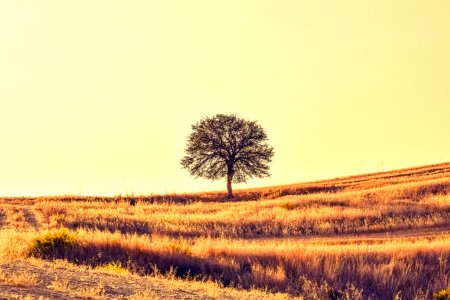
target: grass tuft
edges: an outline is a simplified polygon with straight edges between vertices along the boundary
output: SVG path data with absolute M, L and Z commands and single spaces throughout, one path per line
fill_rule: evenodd
M 434 293 L 433 298 L 435 300 L 450 300 L 450 287 L 449 289 L 445 289 L 438 292 Z
M 278 207 L 288 210 L 294 210 L 296 207 L 296 205 L 290 202 L 283 202 L 278 205 Z
M 130 274 L 130 271 L 124 267 L 123 266 L 121 262 L 116 260 L 117 261 L 112 261 L 98 268 L 100 270 L 114 273 L 119 274 L 124 274 L 122 275 Z

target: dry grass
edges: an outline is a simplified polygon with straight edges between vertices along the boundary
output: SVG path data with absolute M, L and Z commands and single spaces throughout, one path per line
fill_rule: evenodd
M 4 205 L 3 210 L 6 216 L 6 221 L 9 227 L 12 227 L 17 229 L 18 230 L 27 230 L 29 226 L 26 222 L 25 217 L 23 210 L 13 206 L 5 206 Z
M 25 286 L 30 286 L 37 285 L 38 283 L 37 278 L 35 275 L 29 274 L 25 272 L 20 272 L 11 274 L 7 274 L 3 271 L 0 270 L 0 280 L 4 283 L 12 285 L 20 286 L 27 285 Z
M 76 241 L 69 251 L 56 251 L 45 257 L 62 258 L 75 263 L 98 268 L 104 271 L 129 276 L 129 272 L 143 275 L 162 276 L 218 282 L 221 286 L 236 286 L 251 291 L 255 288 L 287 293 L 309 299 L 325 299 L 336 297 L 343 299 L 393 299 L 401 294 L 404 299 L 431 298 L 433 293 L 450 286 L 450 163 L 431 166 L 328 180 L 304 184 L 239 191 L 237 202 L 226 202 L 217 193 L 139 197 L 137 206 L 129 206 L 127 198 L 84 198 L 70 197 L 27 199 L 4 199 L 0 207 L 5 225 L 0 234 L 11 242 L 0 242 L 0 256 L 5 260 L 25 256 L 28 243 L 38 235 L 35 228 L 44 228 L 51 232 L 63 225 L 76 234 Z M 94 288 L 83 293 L 102 298 L 102 291 Z M 141 292 L 129 297 L 155 297 L 151 292 Z M 71 288 L 60 282 L 56 282 L 51 288 Z
M 73 294 L 73 296 L 90 299 L 104 299 L 104 286 L 100 283 L 93 287 L 87 287 L 79 289 L 73 287 L 70 282 L 66 279 L 55 278 L 55 280 L 50 283 L 47 287 L 52 290 L 60 292 L 64 292 Z
M 19 232 L 12 228 L 8 228 L 0 230 L 0 263 L 2 262 L 9 261 L 22 258 L 26 256 L 28 241 L 35 236 L 36 232 Z
M 344 191 L 337 193 L 323 193 L 304 195 L 290 195 L 275 199 L 231 203 L 211 202 L 199 202 L 187 205 L 164 203 L 140 204 L 136 207 L 130 207 L 127 203 L 79 201 L 63 205 L 58 201 L 43 201 L 36 204 L 36 208 L 48 228 L 54 228 L 63 225 L 71 229 L 82 228 L 94 228 L 113 232 L 166 235 L 171 236 L 197 237 L 202 236 L 243 238 L 266 237 L 280 237 L 351 234 L 378 232 L 389 232 L 398 230 L 429 227 L 440 227 L 450 225 L 450 203 L 449 198 L 450 178 L 438 179 L 416 183 L 406 183 L 393 186 L 354 191 Z
M 64 258 L 74 262 L 99 266 L 112 261 L 119 261 L 126 267 L 140 274 L 151 274 L 156 269 L 166 275 L 172 272 L 178 277 L 200 276 L 207 275 L 209 279 L 220 280 L 223 284 L 248 288 L 252 287 L 267 288 L 272 291 L 287 291 L 299 295 L 308 295 L 311 282 L 318 285 L 316 289 L 320 290 L 322 298 L 332 289 L 346 291 L 351 283 L 355 292 L 364 291 L 365 295 L 373 295 L 377 299 L 388 298 L 402 290 L 405 296 L 412 296 L 420 290 L 429 293 L 449 284 L 450 266 L 450 234 L 424 238 L 401 238 L 382 241 L 339 244 L 337 248 L 335 242 L 324 239 L 314 241 L 304 240 L 245 240 L 201 238 L 189 241 L 163 237 L 152 237 L 79 229 L 77 233 L 80 245 Z M 409 286 L 410 282 L 415 282 L 414 286 Z

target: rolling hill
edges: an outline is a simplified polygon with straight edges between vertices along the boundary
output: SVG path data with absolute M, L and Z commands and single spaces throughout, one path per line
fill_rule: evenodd
M 136 206 L 130 206 L 128 197 L 79 197 L 71 196 L 28 198 L 5 198 L 0 200 L 0 299 L 174 299 L 278 299 L 296 297 L 300 299 L 432 299 L 435 292 L 450 287 L 450 162 L 435 165 L 331 179 L 312 182 L 237 191 L 235 201 L 227 201 L 222 193 L 206 193 L 140 196 Z

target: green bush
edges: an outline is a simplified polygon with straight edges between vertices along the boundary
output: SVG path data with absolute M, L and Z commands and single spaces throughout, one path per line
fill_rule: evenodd
M 434 293 L 434 295 L 433 299 L 436 300 L 450 300 L 450 288 L 446 290 L 445 289 L 438 292 Z
M 68 251 L 76 242 L 76 235 L 68 230 L 69 229 L 63 227 L 57 230 L 49 232 L 37 237 L 31 241 L 27 251 L 30 256 L 45 258 L 61 258 L 65 257 Z

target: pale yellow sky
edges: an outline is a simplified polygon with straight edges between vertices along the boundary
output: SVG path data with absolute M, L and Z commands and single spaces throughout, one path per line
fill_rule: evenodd
M 202 117 L 220 113 L 236 113 L 241 117 L 258 121 L 266 130 L 276 153 L 271 167 L 272 177 L 234 186 L 240 188 L 298 182 L 372 171 L 450 161 L 450 0 L 315 1 L 79 1 L 18 1 L 0 1 L 0 196 L 72 194 L 100 195 L 165 193 L 225 189 L 225 183 L 194 179 L 181 169 L 179 163 L 191 125 Z

